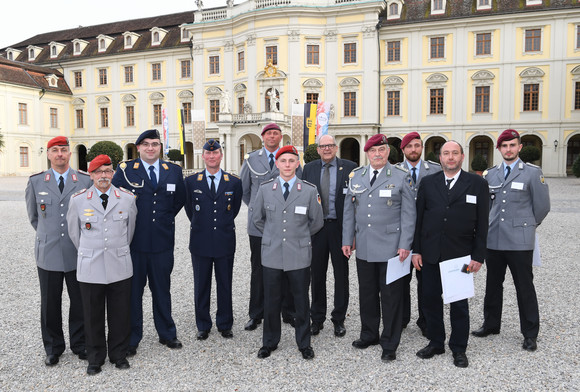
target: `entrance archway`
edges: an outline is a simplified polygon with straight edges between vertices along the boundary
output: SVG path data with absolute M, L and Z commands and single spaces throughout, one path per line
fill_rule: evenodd
M 87 162 L 86 158 L 87 154 L 87 149 L 84 145 L 80 144 L 77 147 L 77 155 L 78 159 L 77 166 L 78 164 L 78 169 L 83 171 L 87 171 L 88 165 L 87 167 Z
M 424 141 L 424 160 L 430 160 L 435 162 L 439 162 L 439 156 L 440 150 L 442 146 L 446 141 L 443 137 L 438 136 L 434 136 Z
M 240 138 L 238 143 L 239 147 L 239 152 L 238 156 L 239 164 L 240 168 L 244 160 L 245 155 L 251 152 L 262 148 L 262 140 L 258 136 L 254 134 L 249 133 L 244 135 Z
M 389 155 L 389 163 L 393 164 L 404 161 L 403 160 L 403 153 L 400 147 L 401 143 L 402 140 L 396 137 L 390 137 L 387 139 L 388 143 L 391 147 L 391 151 Z
M 351 138 L 345 138 L 340 144 L 340 156 L 342 159 L 346 159 L 350 160 L 354 162 L 360 167 L 360 144 L 357 139 Z
M 568 175 L 572 174 L 572 166 L 574 162 L 580 155 L 580 134 L 576 134 L 570 138 L 567 144 L 566 163 L 566 172 Z
M 536 147 L 540 152 L 540 157 L 538 160 L 530 162 L 533 164 L 541 167 L 542 165 L 542 157 L 543 147 L 542 149 L 543 144 L 541 139 L 538 136 L 534 135 L 523 135 L 521 138 L 522 143 L 523 147 L 530 146 Z
M 480 155 L 484 158 L 487 163 L 487 168 L 493 166 L 493 151 L 494 143 L 489 136 L 475 136 L 471 141 L 469 145 L 469 170 L 471 170 L 471 163 L 476 155 Z
M 125 147 L 125 152 L 126 160 L 131 160 L 137 158 L 138 156 L 137 148 L 136 148 L 135 144 L 131 143 L 128 143 Z

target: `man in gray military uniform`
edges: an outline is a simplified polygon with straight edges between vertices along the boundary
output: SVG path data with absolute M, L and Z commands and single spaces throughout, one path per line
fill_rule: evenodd
M 71 154 L 68 139 L 60 135 L 50 140 L 47 145 L 47 157 L 52 167 L 46 171 L 34 175 L 29 178 L 25 193 L 26 206 L 30 222 L 36 232 L 35 253 L 40 284 L 41 310 L 41 331 L 46 354 L 45 365 L 50 366 L 56 365 L 65 349 L 65 342 L 62 327 L 62 303 L 63 279 L 66 283 L 70 301 L 69 318 L 70 349 L 82 359 L 86 359 L 82 304 L 76 274 L 77 251 L 70 239 L 67 229 L 66 215 L 70 198 L 72 194 L 91 185 L 90 177 L 85 173 L 73 170 L 69 165 Z
M 299 166 L 299 156 L 295 147 L 289 145 L 280 148 L 276 156 L 276 164 L 280 173 L 279 177 L 263 183 L 258 190 L 252 209 L 253 223 L 263 236 L 261 244 L 261 260 L 263 268 L 264 290 L 264 315 L 263 346 L 258 353 L 258 358 L 266 358 L 276 349 L 281 337 L 280 313 L 282 305 L 282 281 L 285 276 L 289 282 L 289 288 L 294 299 L 295 311 L 295 334 L 297 345 L 304 359 L 314 359 L 314 352 L 310 344 L 311 340 L 309 298 L 310 268 L 312 252 L 311 237 L 323 227 L 323 212 L 316 186 L 300 179 L 296 175 L 296 171 Z
M 520 321 L 520 330 L 524 337 L 523 349 L 534 352 L 537 348 L 537 337 L 539 330 L 539 314 L 537 298 L 533 281 L 532 263 L 536 229 L 550 211 L 549 190 L 540 168 L 531 164 L 525 164 L 518 158 L 522 147 L 520 135 L 517 131 L 509 129 L 502 132 L 497 141 L 497 148 L 503 157 L 503 162 L 485 172 L 484 177 L 489 184 L 490 204 L 489 227 L 487 241 L 487 269 L 486 292 L 484 300 L 484 322 L 482 327 L 472 332 L 473 336 L 482 337 L 500 333 L 503 297 L 503 284 L 507 267 L 511 270 L 516 290 Z
M 402 139 L 400 147 L 402 149 L 405 159 L 403 163 L 396 164 L 408 170 L 407 182 L 412 189 L 416 200 L 417 198 L 417 193 L 421 179 L 429 175 L 441 171 L 441 166 L 434 162 L 428 162 L 421 159 L 423 148 L 423 143 L 418 132 L 410 132 Z M 407 326 L 410 321 L 411 311 L 410 284 L 414 268 L 411 264 L 411 274 L 404 276 L 403 315 L 403 329 Z M 416 322 L 421 331 L 423 336 L 426 336 L 426 323 L 422 308 L 421 291 L 422 278 L 421 271 L 415 269 L 417 281 L 417 288 L 418 318 Z
M 108 351 L 110 361 L 119 369 L 128 369 L 130 366 L 126 358 L 131 329 L 130 318 L 131 280 L 133 269 L 130 251 L 130 244 L 134 234 L 137 211 L 134 195 L 129 191 L 117 188 L 110 183 L 114 173 L 110 157 L 106 155 L 99 155 L 90 162 L 89 172 L 94 183 L 89 189 L 78 192 L 72 197 L 67 215 L 68 229 L 71 239 L 78 251 L 78 262 L 77 275 L 84 309 L 86 344 L 89 363 L 86 374 L 92 375 L 100 373 Z M 108 326 L 108 339 L 105 338 L 105 307 L 107 312 Z
M 242 200 L 248 207 L 247 229 L 249 237 L 251 256 L 251 270 L 249 312 L 250 318 L 244 328 L 249 331 L 256 329 L 262 320 L 264 309 L 264 291 L 262 274 L 261 247 L 262 234 L 255 225 L 252 218 L 252 210 L 259 187 L 262 183 L 278 176 L 279 171 L 275 163 L 275 158 L 282 140 L 282 131 L 276 123 L 270 123 L 265 126 L 261 133 L 264 147 L 247 155 L 240 171 L 240 179 L 242 180 L 243 194 Z M 288 292 L 284 290 L 283 318 L 285 322 L 293 323 L 291 297 Z M 298 177 L 302 177 L 302 169 L 299 165 L 296 173 Z M 288 283 L 284 281 L 284 287 Z
M 380 343 L 383 350 L 381 358 L 384 362 L 395 360 L 402 330 L 403 302 L 403 278 L 386 285 L 387 260 L 398 254 L 401 262 L 408 257 L 413 239 L 416 215 L 416 211 L 414 195 L 407 181 L 407 170 L 388 164 L 389 148 L 386 136 L 377 133 L 368 140 L 363 148 L 371 165 L 358 168 L 352 172 L 344 207 L 343 228 L 343 242 L 342 251 L 349 258 L 356 246 L 356 259 L 359 287 L 359 295 L 361 326 L 360 338 L 352 342 L 355 348 L 363 349 Z M 382 313 L 383 330 L 379 339 L 379 328 Z

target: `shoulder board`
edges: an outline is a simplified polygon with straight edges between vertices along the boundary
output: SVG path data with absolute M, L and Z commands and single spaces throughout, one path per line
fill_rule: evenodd
M 77 170 L 78 173 L 83 175 L 90 176 L 90 175 L 89 173 L 82 170 Z
M 435 161 L 430 160 L 426 161 L 429 162 L 429 163 L 434 165 L 441 166 L 440 163 L 435 162 Z
M 490 167 L 485 170 L 486 172 L 494 169 L 497 169 L 497 166 L 493 166 L 491 167 Z
M 34 177 L 40 175 L 44 173 L 44 171 L 42 171 L 31 175 L 30 177 Z
M 247 160 L 250 156 L 249 152 L 248 154 L 247 152 L 244 157 L 244 160 Z
M 483 171 L 482 176 L 484 178 L 487 176 L 488 172 L 489 169 L 485 169 L 487 170 Z
M 358 167 L 352 170 L 352 172 L 358 171 L 359 170 L 365 167 L 366 166 L 362 166 Z
M 276 180 L 276 178 L 272 178 L 266 181 L 262 182 L 260 186 L 262 186 L 269 183 L 274 182 L 272 181 Z
M 87 191 L 87 188 L 83 188 L 85 189 L 82 189 L 79 191 L 73 194 L 72 197 L 75 197 L 84 193 Z
M 301 180 L 304 181 L 302 182 L 315 188 L 316 188 L 316 185 L 305 180 Z
M 527 163 L 525 164 L 529 166 L 537 169 L 541 169 L 540 167 L 529 162 L 525 162 Z
M 132 192 L 125 188 L 121 187 L 117 188 L 124 192 L 131 195 L 131 196 L 135 196 Z
M 230 174 L 229 175 L 238 179 L 239 179 L 241 178 L 237 175 L 233 173 L 228 173 L 230 172 L 226 173 L 226 174 Z
M 394 167 L 406 173 L 410 172 L 409 171 L 408 169 L 402 166 L 396 165 L 394 165 Z

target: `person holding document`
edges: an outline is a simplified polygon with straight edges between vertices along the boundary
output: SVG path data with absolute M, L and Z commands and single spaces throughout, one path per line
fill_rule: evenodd
M 484 322 L 482 327 L 472 332 L 474 336 L 483 337 L 500 332 L 503 295 L 503 285 L 507 266 L 511 270 L 516 290 L 520 321 L 520 329 L 524 339 L 522 349 L 534 352 L 537 348 L 536 340 L 539 330 L 539 315 L 537 298 L 533 281 L 532 266 L 536 229 L 547 215 L 550 210 L 550 202 L 548 186 L 545 182 L 541 169 L 534 165 L 524 163 L 518 158 L 522 147 L 520 136 L 517 131 L 509 129 L 502 132 L 497 141 L 497 147 L 503 158 L 503 162 L 483 174 L 489 184 L 490 214 L 490 223 L 487 246 L 488 250 L 486 290 L 484 302 Z
M 389 149 L 386 136 L 377 133 L 367 141 L 364 148 L 370 165 L 358 168 L 351 172 L 344 208 L 343 222 L 342 249 L 345 256 L 349 258 L 356 246 L 356 260 L 359 288 L 360 315 L 362 324 L 360 338 L 352 343 L 355 348 L 363 349 L 380 343 L 383 350 L 381 359 L 386 362 L 395 360 L 402 330 L 403 304 L 403 278 L 386 285 L 387 259 L 398 254 L 400 262 L 404 261 L 410 253 L 416 215 L 414 194 L 407 182 L 407 170 L 388 163 Z M 382 313 L 383 330 L 379 338 L 379 328 Z
M 445 331 L 443 316 L 442 286 L 439 263 L 447 260 L 470 255 L 469 272 L 478 272 L 486 256 L 486 249 L 489 206 L 488 185 L 484 179 L 461 169 L 464 158 L 463 147 L 455 141 L 448 141 L 440 148 L 440 160 L 443 171 L 423 178 L 419 187 L 417 198 L 417 217 L 414 236 L 412 261 L 415 268 L 422 271 L 423 278 L 422 287 L 423 309 L 426 321 L 429 344 L 417 352 L 418 357 L 425 359 L 444 353 Z M 454 360 L 454 365 L 458 367 L 468 367 L 466 350 L 469 334 L 469 312 L 467 298 L 451 303 L 450 316 L 452 329 L 449 344 Z

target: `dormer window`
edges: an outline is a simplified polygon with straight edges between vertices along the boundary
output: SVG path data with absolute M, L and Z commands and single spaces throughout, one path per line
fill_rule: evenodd
M 98 48 L 98 52 L 101 53 L 105 52 L 114 40 L 113 38 L 102 34 L 98 36 L 97 35 Z
M 490 10 L 491 8 L 491 4 L 492 0 L 477 0 L 477 10 Z
M 72 39 L 73 47 L 73 55 L 76 56 L 81 55 L 83 51 L 86 47 L 88 44 L 88 42 L 80 39 L 74 39 L 73 41 Z
M 100 39 L 99 42 L 99 51 L 102 51 L 106 49 L 106 44 L 104 39 Z
M 28 61 L 34 61 L 39 54 L 41 53 L 42 49 L 42 48 L 36 46 L 30 45 L 27 47 L 28 53 Z
M 445 14 L 446 0 L 431 0 L 431 15 L 436 15 Z
M 6 51 L 8 60 L 15 61 L 18 57 L 22 51 L 15 49 L 11 48 L 7 48 Z
M 151 45 L 154 46 L 158 46 L 163 40 L 168 32 L 165 30 L 161 28 L 157 27 L 152 27 L 154 28 L 150 29 L 152 35 L 151 36 Z
M 50 45 L 50 58 L 52 59 L 57 57 L 66 46 L 66 45 L 56 42 L 52 41 L 54 42 L 50 42 L 49 47 Z
M 131 36 L 127 36 L 125 39 L 125 47 L 131 47 L 132 45 L 132 38 Z
M 181 30 L 181 42 L 188 42 L 190 39 L 190 32 L 183 25 L 180 26 Z
M 12 52 L 8 52 L 7 54 L 8 56 L 8 60 L 11 60 L 12 62 L 13 58 L 13 54 Z
M 58 80 L 59 78 L 54 74 L 48 74 L 50 75 L 46 75 L 45 78 L 47 81 L 50 87 L 58 88 Z
M 141 35 L 131 32 L 127 31 L 122 34 L 124 38 L 124 49 L 132 49 L 134 45 L 137 41 L 140 36 Z
M 388 0 L 387 5 L 388 9 L 387 20 L 400 19 L 401 15 L 402 7 L 405 1 L 401 0 Z

